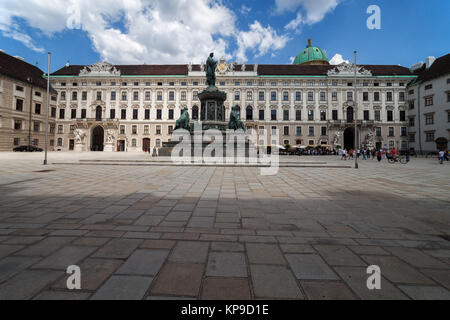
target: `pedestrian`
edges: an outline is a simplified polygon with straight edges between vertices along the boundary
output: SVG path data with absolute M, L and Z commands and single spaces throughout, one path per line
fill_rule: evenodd
M 382 159 L 382 153 L 380 149 L 377 154 L 377 159 L 379 163 Z
M 366 160 L 366 151 L 368 150 L 364 149 L 362 152 L 362 157 L 363 155 L 362 160 Z
M 440 150 L 439 153 L 440 164 L 444 164 L 443 163 L 445 156 L 445 152 L 442 150 Z
M 358 148 L 356 151 L 356 157 L 359 159 L 361 152 L 362 151 Z
M 375 148 L 373 149 L 372 150 L 372 159 L 375 160 L 377 152 Z
M 371 153 L 370 149 L 367 149 L 366 152 L 367 159 L 370 160 L 371 154 Z

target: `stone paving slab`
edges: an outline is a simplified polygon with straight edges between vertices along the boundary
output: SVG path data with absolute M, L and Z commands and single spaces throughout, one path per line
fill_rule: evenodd
M 47 166 L 53 171 L 37 172 L 44 168 L 38 154 L 0 154 L 0 299 L 217 299 L 449 299 L 450 281 L 450 199 L 450 171 L 447 164 L 440 166 L 435 160 L 418 158 L 404 166 L 362 160 L 359 170 L 336 168 L 343 163 L 337 157 L 287 157 L 281 159 L 284 163 L 276 176 L 262 176 L 258 167 L 177 166 L 161 163 L 157 166 L 71 165 Z M 82 274 L 82 291 L 67 291 L 65 270 L 69 264 L 79 264 Z M 365 267 L 370 265 L 378 265 L 381 270 L 382 290 L 369 290 L 366 285 L 368 275 Z M 102 160 L 103 153 L 49 153 L 61 162 L 66 159 Z M 304 168 L 292 166 L 298 161 L 326 162 L 328 166 Z M 140 159 L 145 161 L 142 154 L 126 154 L 110 156 Z

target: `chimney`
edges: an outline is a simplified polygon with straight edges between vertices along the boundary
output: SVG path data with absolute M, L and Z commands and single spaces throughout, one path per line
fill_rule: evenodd
M 435 61 L 437 59 L 433 56 L 430 56 L 426 58 L 426 68 L 429 69 Z

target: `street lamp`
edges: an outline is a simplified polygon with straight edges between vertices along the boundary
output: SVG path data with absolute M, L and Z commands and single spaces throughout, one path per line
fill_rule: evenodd
M 46 119 L 45 138 L 45 154 L 44 165 L 47 165 L 48 142 L 48 131 L 49 111 L 49 105 L 50 85 L 50 58 L 51 54 L 52 53 L 48 52 L 48 62 L 47 81 L 47 94 L 46 99 L 47 97 L 46 104 Z
M 355 129 L 354 127 L 355 135 L 355 143 L 354 141 L 355 147 L 355 153 L 358 149 L 358 144 L 357 146 L 358 141 L 357 122 L 357 110 L 356 95 L 356 91 L 357 81 L 356 83 L 357 76 L 356 78 L 357 72 L 357 67 L 356 63 L 357 51 L 354 51 L 354 109 L 355 117 L 354 115 Z M 359 168 L 358 163 L 358 155 L 356 152 L 355 161 L 355 169 L 357 169 Z

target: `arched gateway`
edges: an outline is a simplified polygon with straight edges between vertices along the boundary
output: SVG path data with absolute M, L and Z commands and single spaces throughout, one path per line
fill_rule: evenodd
M 98 126 L 94 128 L 92 132 L 92 138 L 91 151 L 103 151 L 104 147 L 104 130 L 102 126 Z

